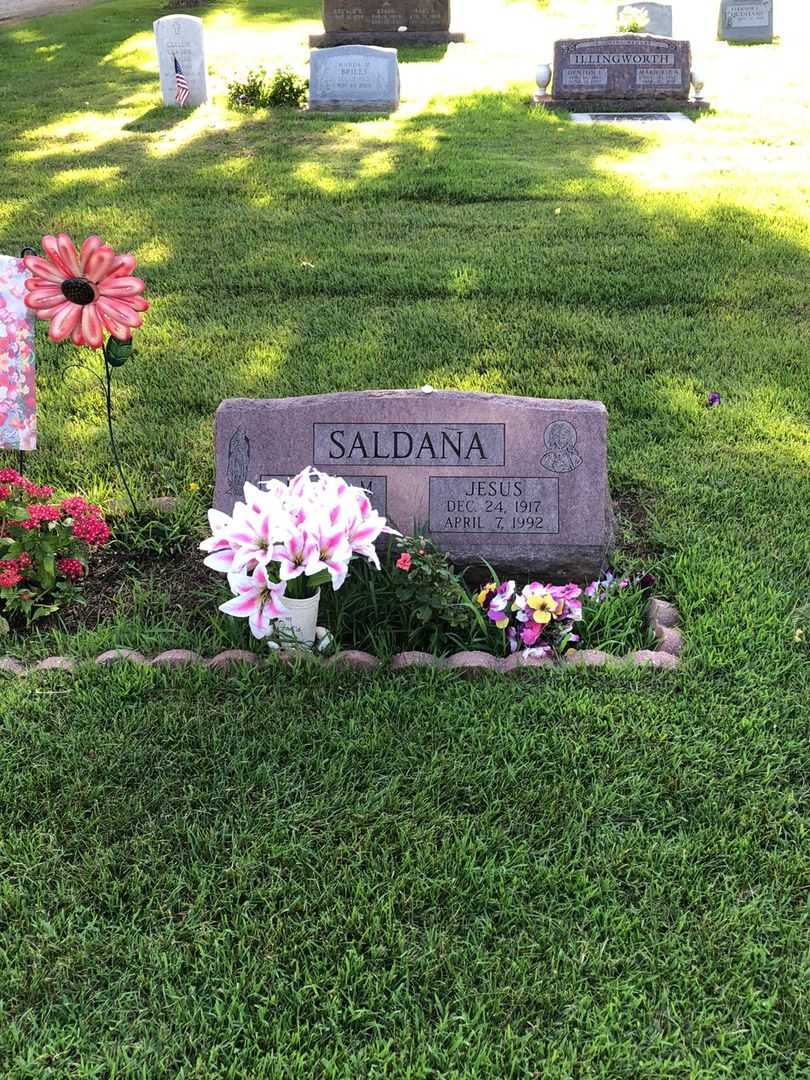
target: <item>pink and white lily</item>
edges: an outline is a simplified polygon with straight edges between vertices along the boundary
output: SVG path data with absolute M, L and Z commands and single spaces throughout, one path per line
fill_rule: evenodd
M 314 543 L 313 551 L 305 567 L 305 572 L 308 577 L 312 577 L 324 571 L 328 571 L 334 591 L 340 589 L 346 578 L 352 554 L 344 529 L 331 525 L 329 521 L 321 519 L 312 522 L 312 539 Z
M 310 561 L 317 552 L 317 544 L 305 531 L 293 533 L 282 543 L 275 546 L 272 560 L 278 564 L 278 575 L 281 581 L 287 581 L 295 579 L 305 572 Z
M 286 582 L 275 582 L 271 580 L 265 566 L 257 565 L 252 574 L 240 573 L 232 573 L 228 575 L 228 581 L 234 598 L 220 605 L 219 609 L 224 613 L 241 618 L 247 618 L 253 636 L 259 640 L 268 637 L 272 631 L 275 620 L 286 614 L 287 610 L 281 602 L 286 589 Z

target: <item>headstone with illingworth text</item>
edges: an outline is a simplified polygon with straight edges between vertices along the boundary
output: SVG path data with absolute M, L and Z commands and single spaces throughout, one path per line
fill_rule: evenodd
M 153 25 L 156 41 L 161 89 L 163 104 L 169 106 L 192 107 L 205 103 L 208 99 L 208 84 L 203 21 L 193 16 L 179 14 L 166 16 L 155 21 Z
M 691 76 L 691 49 L 688 41 L 637 34 L 624 34 L 609 37 L 559 40 L 555 45 L 551 104 L 576 104 L 595 101 L 620 104 L 634 110 L 660 107 L 663 99 L 682 104 L 688 102 Z
M 396 49 L 359 45 L 314 50 L 310 57 L 309 107 L 311 111 L 347 112 L 394 112 L 400 105 L 400 77 Z
M 215 420 L 216 468 L 215 506 L 229 513 L 247 481 L 259 486 L 271 479 L 285 480 L 309 465 L 368 489 L 373 504 L 401 533 L 428 533 L 458 566 L 477 565 L 484 559 L 502 573 L 544 580 L 591 580 L 603 570 L 612 538 L 612 516 L 607 477 L 607 411 L 600 402 L 551 400 L 449 391 L 358 391 L 354 392 L 273 400 L 227 400 L 220 405 Z
M 732 42 L 769 43 L 773 38 L 773 0 L 721 0 L 719 17 L 718 34 L 719 39 Z

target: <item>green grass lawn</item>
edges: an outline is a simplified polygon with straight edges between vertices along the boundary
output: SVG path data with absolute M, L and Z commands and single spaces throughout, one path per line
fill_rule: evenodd
M 221 398 L 417 385 L 604 400 L 610 413 L 609 460 L 613 492 L 639 510 L 636 538 L 683 615 L 688 650 L 681 673 L 569 672 L 471 685 L 446 672 L 363 679 L 301 669 L 234 676 L 83 668 L 71 683 L 54 676 L 0 684 L 0 1073 L 4 1078 L 123 1077 L 343 1078 L 805 1077 L 810 1069 L 808 914 L 808 648 L 794 632 L 810 637 L 810 104 L 804 50 L 810 14 L 780 3 L 777 44 L 742 49 L 713 43 L 715 4 L 679 2 L 714 111 L 689 129 L 583 128 L 527 107 L 535 64 L 550 57 L 554 37 L 610 28 L 611 3 L 455 3 L 470 45 L 414 52 L 403 66 L 403 109 L 391 119 L 335 119 L 229 112 L 225 84 L 255 63 L 306 65 L 306 35 L 319 26 L 317 0 L 244 0 L 205 7 L 214 101 L 190 114 L 160 108 L 150 22 L 163 12 L 158 0 L 127 0 L 0 30 L 0 250 L 13 252 L 49 231 L 92 232 L 136 254 L 153 304 L 134 362 L 120 373 L 114 399 L 127 466 L 142 494 L 183 493 L 192 480 L 212 490 L 212 415 Z M 98 387 L 42 336 L 38 360 L 41 450 L 31 457 L 31 475 L 106 500 L 116 493 Z M 113 645 L 218 649 L 222 642 L 147 580 L 122 597 L 113 617 L 68 641 L 56 631 L 9 643 L 9 651 L 33 657 L 57 646 L 84 656 Z M 719 409 L 703 406 L 710 389 L 723 395 Z

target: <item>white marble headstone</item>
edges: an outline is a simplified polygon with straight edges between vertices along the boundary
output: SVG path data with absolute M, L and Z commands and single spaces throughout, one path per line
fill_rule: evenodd
M 673 23 L 672 6 L 667 4 L 648 2 L 644 0 L 627 0 L 627 2 L 619 4 L 617 8 L 617 24 L 621 25 L 625 12 L 629 8 L 643 11 L 648 15 L 649 21 L 643 32 L 654 35 L 669 37 L 673 37 Z
M 391 112 L 398 108 L 400 97 L 400 81 L 397 49 L 362 45 L 349 45 L 313 50 L 310 55 L 310 85 L 309 106 L 311 110 L 322 111 Z
M 187 15 L 170 15 L 157 20 L 153 24 L 156 40 L 162 97 L 164 105 L 178 105 L 175 58 L 187 82 L 189 91 L 187 106 L 191 107 L 205 103 L 208 99 L 207 65 L 206 65 L 203 22 L 198 18 Z
M 720 40 L 746 42 L 771 42 L 773 38 L 773 0 L 721 0 L 718 33 Z

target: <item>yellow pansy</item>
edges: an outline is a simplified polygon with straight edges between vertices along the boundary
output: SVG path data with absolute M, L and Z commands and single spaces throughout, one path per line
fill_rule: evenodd
M 497 586 L 493 583 L 488 583 L 479 593 L 476 598 L 478 604 L 483 607 L 488 597 L 496 590 Z
M 539 624 L 544 625 L 548 624 L 554 616 L 560 613 L 560 604 L 547 592 L 533 594 L 526 598 L 527 607 L 533 611 L 532 620 Z

